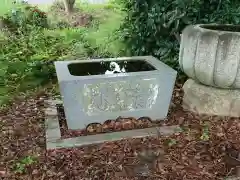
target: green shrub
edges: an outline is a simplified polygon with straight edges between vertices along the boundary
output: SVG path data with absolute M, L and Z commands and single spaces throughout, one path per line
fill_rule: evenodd
M 19 92 L 29 90 L 49 82 L 53 78 L 55 77 L 55 70 L 53 66 L 53 61 L 57 60 L 67 54 L 73 43 L 73 41 L 66 41 L 66 38 L 62 36 L 56 36 L 45 33 L 45 28 L 48 28 L 46 14 L 34 7 L 26 6 L 19 8 L 15 11 L 11 12 L 3 17 L 4 23 L 8 26 L 4 29 L 8 32 L 6 37 L 1 39 L 0 48 L 0 106 L 7 102 Z
M 6 36 L 0 37 L 0 106 L 4 105 L 16 95 L 20 92 L 24 92 L 49 82 L 55 77 L 55 70 L 52 62 L 56 60 L 73 59 L 79 58 L 80 59 L 88 57 L 111 57 L 120 55 L 123 51 L 124 47 L 119 38 L 120 33 L 118 31 L 122 17 L 121 12 L 115 9 L 108 9 L 107 14 L 104 10 L 104 16 L 99 17 L 99 24 L 89 27 L 74 28 L 68 27 L 64 24 L 59 24 L 59 29 L 49 28 L 47 24 L 47 15 L 45 14 L 36 15 L 32 8 L 25 8 L 29 5 L 17 9 L 18 15 L 10 13 L 2 18 L 8 22 L 8 30 L 12 30 Z
M 48 30 L 44 33 L 47 35 L 50 35 L 56 37 L 60 37 L 64 39 L 64 43 L 67 44 L 68 44 L 68 51 L 66 55 L 61 58 L 64 59 L 73 59 L 77 58 L 80 59 L 88 57 L 89 55 L 88 51 L 89 51 L 88 43 L 86 39 L 86 36 L 88 29 L 84 27 L 80 27 L 82 28 L 66 28 L 60 29 Z
M 12 33 L 22 33 L 27 33 L 32 30 L 31 29 L 36 27 L 41 28 L 47 28 L 48 26 L 48 22 L 46 13 L 40 10 L 36 7 L 33 7 L 29 5 L 24 5 L 22 6 L 13 8 L 11 12 L 1 17 L 1 21 L 5 29 L 6 29 Z
M 69 44 L 64 43 L 64 38 L 60 37 L 56 37 L 44 34 L 44 32 L 39 29 L 31 30 L 28 35 L 23 34 L 19 35 L 11 36 L 0 45 L 0 64 L 1 68 L 0 73 L 0 83 L 4 86 L 1 86 L 0 91 L 0 100 L 5 101 L 7 95 L 11 96 L 18 92 L 28 90 L 40 85 L 44 84 L 50 81 L 55 75 L 55 71 L 52 62 L 60 57 L 66 55 L 69 48 Z
M 121 31 L 119 31 L 120 26 L 126 14 L 122 12 L 119 7 L 114 4 L 108 4 L 106 5 L 98 5 L 101 6 L 97 8 L 99 12 L 99 14 L 97 14 L 98 18 L 94 17 L 94 24 L 90 29 L 89 27 L 88 32 L 85 33 L 85 38 L 89 50 L 90 56 L 96 58 L 105 57 L 105 58 L 109 57 L 126 56 L 124 43 L 121 41 L 122 35 Z M 94 7 L 89 6 L 88 9 L 86 7 L 85 11 L 89 12 L 93 11 Z
M 181 31 L 188 25 L 192 24 L 207 23 L 234 24 L 239 24 L 240 20 L 240 1 L 234 0 L 161 0 L 116 0 L 117 2 L 121 2 L 127 15 L 122 25 L 121 30 L 123 34 L 123 41 L 127 46 L 132 55 L 153 55 L 159 58 L 176 69 L 178 69 L 178 65 L 177 56 L 179 47 L 179 43 Z
M 48 26 L 47 16 L 45 12 L 41 11 L 39 8 L 35 7 L 27 6 L 25 9 L 25 14 L 27 14 L 26 21 L 26 23 L 34 26 L 45 28 L 49 27 Z

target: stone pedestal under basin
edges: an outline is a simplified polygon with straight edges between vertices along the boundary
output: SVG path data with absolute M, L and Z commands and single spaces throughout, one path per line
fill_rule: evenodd
M 191 79 L 188 79 L 185 83 L 183 87 L 184 93 L 183 104 L 183 108 L 200 114 L 217 115 L 221 116 L 240 117 L 240 90 L 221 89 L 204 85 L 197 82 Z

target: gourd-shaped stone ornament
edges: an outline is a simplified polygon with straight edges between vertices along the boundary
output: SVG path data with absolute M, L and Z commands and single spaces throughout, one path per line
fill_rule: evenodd
M 192 25 L 185 28 L 183 32 L 181 37 L 181 41 L 179 59 L 179 63 L 182 70 L 191 78 L 205 85 L 216 87 L 234 89 L 240 89 L 240 26 L 230 25 L 218 25 L 214 24 L 210 25 L 199 25 Z

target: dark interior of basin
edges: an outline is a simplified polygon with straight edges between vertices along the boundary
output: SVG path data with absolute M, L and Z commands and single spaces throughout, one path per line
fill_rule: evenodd
M 240 32 L 240 25 L 202 25 L 199 27 L 211 30 L 224 31 L 236 32 Z
M 144 60 L 119 60 L 117 61 L 106 61 L 102 62 L 96 61 L 97 62 L 91 61 L 93 62 L 79 63 L 72 63 L 68 65 L 68 68 L 71 75 L 75 76 L 79 76 L 98 75 L 105 74 L 106 71 L 112 71 L 115 73 L 120 73 L 116 71 L 111 70 L 114 69 L 110 67 L 110 63 L 112 62 L 116 62 L 119 66 L 122 71 L 123 67 L 125 70 L 125 72 L 132 72 L 151 71 L 156 70 L 156 68 Z

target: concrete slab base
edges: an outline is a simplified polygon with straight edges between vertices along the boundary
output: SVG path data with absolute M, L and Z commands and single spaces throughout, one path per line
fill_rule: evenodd
M 78 147 L 95 144 L 98 144 L 109 141 L 115 141 L 124 139 L 129 138 L 140 138 L 149 136 L 170 135 L 174 133 L 178 127 L 177 125 L 175 126 L 171 126 L 157 127 L 141 129 L 130 130 L 117 132 L 108 133 L 93 135 L 75 137 L 73 138 L 61 139 L 61 136 L 59 123 L 56 104 L 62 104 L 62 101 L 58 100 L 47 100 L 49 101 L 45 101 L 45 119 L 46 141 L 46 146 L 47 150 L 52 149 L 63 148 Z

